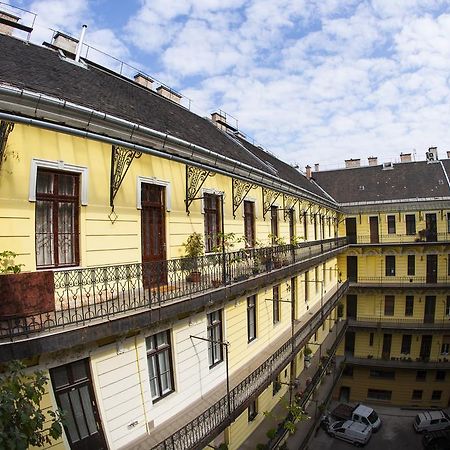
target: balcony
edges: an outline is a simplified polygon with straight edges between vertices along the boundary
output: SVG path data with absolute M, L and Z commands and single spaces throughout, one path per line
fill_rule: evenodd
M 230 392 L 226 393 L 224 383 L 205 395 L 194 404 L 177 415 L 176 419 L 169 423 L 164 423 L 152 430 L 150 434 L 138 442 L 133 443 L 130 447 L 136 450 L 187 450 L 205 447 L 216 436 L 232 423 L 248 406 L 251 401 L 259 396 L 307 343 L 348 290 L 348 282 L 344 282 L 328 292 L 322 307 L 316 305 L 314 311 L 309 311 L 299 320 L 294 322 L 293 336 L 289 329 L 274 343 L 255 356 L 249 364 L 243 367 L 237 372 L 230 375 Z M 344 336 L 347 326 L 346 322 L 338 322 L 336 342 L 340 342 Z M 309 388 L 305 393 L 305 403 L 309 398 Z M 208 399 L 212 401 L 206 409 L 205 404 Z M 203 413 L 197 414 L 203 408 Z
M 394 330 L 398 329 L 405 330 L 415 330 L 419 332 L 424 331 L 450 331 L 450 317 L 446 317 L 441 319 L 429 318 L 420 320 L 416 318 L 401 318 L 385 317 L 363 316 L 358 316 L 357 319 L 352 318 L 348 318 L 348 325 L 350 329 L 379 329 Z
M 424 230 L 415 234 L 400 234 L 396 233 L 386 234 L 381 234 L 374 236 L 369 234 L 361 235 L 352 235 L 348 236 L 349 244 L 353 246 L 358 246 L 362 245 L 366 246 L 395 245 L 413 244 L 416 245 L 427 245 L 439 243 L 450 243 L 450 233 L 446 232 L 432 233 L 428 233 Z
M 364 288 L 409 288 L 448 288 L 450 285 L 450 276 L 440 277 L 414 276 L 378 276 L 376 277 L 358 277 L 356 280 L 349 276 L 350 285 L 351 287 Z
M 307 242 L 296 245 L 287 245 L 241 250 L 224 254 L 214 254 L 192 259 L 187 258 L 173 259 L 144 264 L 138 263 L 132 264 L 26 273 L 18 274 L 25 277 L 44 273 L 47 281 L 45 288 L 54 299 L 33 307 L 41 306 L 41 310 L 16 312 L 0 315 L 0 342 L 15 341 L 60 330 L 70 330 L 132 316 L 150 311 L 162 319 L 162 309 L 187 300 L 191 302 L 209 292 L 209 296 L 204 302 L 213 301 L 212 292 L 227 288 L 231 293 L 233 284 L 254 280 L 256 286 L 261 285 L 261 277 L 267 284 L 277 277 L 287 276 L 294 271 L 302 270 L 346 247 L 346 238 L 336 238 L 321 241 Z M 4 293 L 9 280 L 17 275 L 1 275 L 0 289 Z M 34 286 L 32 298 L 39 298 L 44 293 Z M 131 328 L 139 326 L 138 321 L 126 325 Z M 241 284 L 235 293 L 246 291 Z M 151 320 L 148 316 L 144 319 L 146 324 Z M 186 305 L 184 311 L 190 308 Z
M 431 360 L 427 358 L 401 358 L 393 357 L 389 359 L 371 358 L 366 358 L 351 356 L 346 353 L 346 363 L 348 364 L 367 367 L 374 367 L 381 368 L 381 367 L 390 368 L 424 370 L 432 369 L 439 370 L 446 370 L 450 369 L 450 361 L 448 357 L 443 357 L 436 360 Z

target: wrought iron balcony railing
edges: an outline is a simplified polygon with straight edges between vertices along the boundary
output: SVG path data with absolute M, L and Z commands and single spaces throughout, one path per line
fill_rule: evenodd
M 404 287 L 420 287 L 430 285 L 436 286 L 437 285 L 441 285 L 445 286 L 450 284 L 450 276 L 436 276 L 432 277 L 422 276 L 387 276 L 365 277 L 358 277 L 355 279 L 350 276 L 349 279 L 350 283 L 356 283 L 359 285 L 388 286 L 390 285 Z
M 348 281 L 340 285 L 334 294 L 311 318 L 308 322 L 304 325 L 276 351 L 238 385 L 231 389 L 229 397 L 224 396 L 205 411 L 173 434 L 155 446 L 150 450 L 188 450 L 204 447 L 244 411 L 250 399 L 254 398 L 262 392 L 276 377 L 308 341 L 309 339 L 320 326 L 348 289 Z M 345 332 L 346 327 L 344 323 L 341 333 Z
M 355 245 L 364 244 L 396 244 L 419 243 L 425 243 L 448 242 L 450 241 L 450 233 L 446 232 L 428 232 L 423 231 L 411 234 L 402 234 L 396 233 L 373 235 L 368 234 L 362 235 L 352 235 L 348 236 L 349 244 Z
M 382 316 L 383 317 L 365 316 L 358 315 L 357 318 L 348 318 L 349 327 L 360 328 L 368 327 L 373 328 L 386 328 L 393 329 L 397 328 L 408 329 L 437 329 L 435 330 L 444 329 L 450 329 L 450 315 L 439 319 L 434 317 L 426 317 L 421 320 L 417 318 L 398 318 Z
M 168 302 L 229 285 L 249 278 L 316 257 L 346 245 L 346 238 L 335 238 L 321 241 L 307 242 L 296 245 L 285 245 L 254 249 L 246 249 L 223 254 L 219 253 L 207 255 L 199 258 L 183 258 L 152 262 L 53 271 L 54 302 L 41 304 L 42 308 L 30 313 L 4 315 L 0 313 L 0 340 L 31 335 L 35 333 L 76 326 L 83 326 L 99 319 L 109 319 L 134 311 L 161 307 Z M 34 272 L 33 274 L 45 273 L 48 282 L 49 272 Z M 37 291 L 35 297 L 41 294 Z

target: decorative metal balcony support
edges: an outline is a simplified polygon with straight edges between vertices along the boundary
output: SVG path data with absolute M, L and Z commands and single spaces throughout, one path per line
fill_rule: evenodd
M 110 190 L 110 205 L 112 209 L 111 214 L 114 214 L 114 200 L 120 187 L 133 160 L 141 157 L 143 153 L 123 147 L 113 145 L 111 155 L 111 167 Z
M 269 212 L 271 208 L 275 202 L 281 194 L 280 192 L 274 191 L 270 189 L 263 187 L 262 189 L 263 211 L 263 220 L 265 220 L 265 216 L 267 212 Z
M 232 186 L 233 208 L 233 217 L 236 218 L 236 212 L 240 205 L 241 205 L 245 198 L 252 189 L 256 189 L 258 186 L 252 183 L 243 181 L 234 177 L 232 180 Z
M 14 123 L 12 122 L 4 121 L 0 121 L 0 169 L 4 160 L 5 160 L 6 146 L 9 135 L 13 129 L 14 127 Z
M 292 196 L 284 194 L 283 195 L 283 204 L 284 216 L 284 220 L 285 222 L 288 218 L 289 214 L 290 211 L 294 209 L 295 205 L 301 200 L 297 197 Z
M 189 216 L 190 212 L 189 208 L 193 201 L 197 199 L 197 196 L 205 182 L 207 178 L 215 176 L 215 173 L 202 168 L 186 165 L 186 197 L 185 202 L 186 208 L 186 212 Z

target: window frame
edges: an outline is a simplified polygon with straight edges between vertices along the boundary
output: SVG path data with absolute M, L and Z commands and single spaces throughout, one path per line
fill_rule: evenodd
M 405 300 L 405 316 L 410 317 L 414 315 L 414 296 L 412 295 L 406 295 Z
M 208 349 L 208 360 L 210 369 L 214 367 L 223 362 L 224 358 L 223 345 L 223 310 L 219 309 L 211 312 L 207 314 L 207 327 Z M 216 334 L 218 334 L 218 340 L 216 335 Z
M 36 171 L 36 190 L 34 199 L 35 203 L 35 247 L 36 269 L 40 270 L 76 267 L 80 265 L 80 191 L 81 177 L 80 173 L 63 170 L 56 170 L 52 168 L 38 167 Z M 37 210 L 41 205 L 46 208 L 50 208 L 51 218 L 51 232 L 52 238 L 50 243 L 53 262 L 50 264 L 39 264 L 38 259 L 38 250 L 41 246 L 37 244 L 39 234 L 38 231 L 38 223 L 39 215 Z M 71 216 L 71 221 L 73 224 L 73 229 L 70 240 L 70 247 L 72 255 L 71 262 L 67 263 L 61 263 L 60 244 L 62 240 L 60 237 L 59 226 L 60 222 L 61 204 L 71 205 L 73 209 Z M 39 174 L 45 174 L 53 176 L 53 184 L 54 188 L 52 193 L 38 192 L 38 182 Z M 59 176 L 71 177 L 73 180 L 74 195 L 63 194 L 59 193 Z M 51 204 L 45 207 L 44 204 Z
M 387 215 L 387 226 L 388 234 L 396 234 L 396 220 L 395 215 Z
M 275 325 L 281 321 L 280 306 L 280 284 L 273 286 L 272 291 L 272 303 L 273 309 L 272 307 L 273 319 L 273 325 Z
M 248 422 L 252 422 L 256 418 L 258 414 L 258 410 L 257 399 L 255 399 L 251 401 L 247 409 L 248 413 Z
M 255 202 L 248 200 L 244 200 L 243 205 L 244 215 L 243 213 L 244 219 L 244 235 L 247 247 L 251 248 L 255 247 L 256 240 L 255 219 Z
M 389 277 L 391 276 L 395 276 L 396 274 L 396 259 L 395 255 L 385 255 L 385 276 Z
M 222 222 L 223 220 L 221 212 L 222 208 L 223 196 L 216 193 L 204 192 L 203 197 L 204 230 L 205 242 L 205 253 L 213 253 L 221 245 L 220 236 L 222 232 Z M 217 231 L 213 232 L 214 224 Z
M 402 337 L 400 354 L 410 354 L 411 352 L 412 339 L 412 335 L 410 334 L 403 334 Z
M 248 343 L 254 341 L 257 337 L 257 297 L 255 293 L 254 295 L 247 297 L 247 333 Z
M 270 215 L 271 221 L 270 225 L 271 233 L 271 239 L 272 245 L 275 245 L 278 237 L 279 237 L 279 222 L 278 211 L 279 209 L 277 205 L 271 205 L 270 210 Z
M 410 276 L 415 276 L 416 272 L 416 260 L 415 255 L 407 255 L 407 275 Z
M 394 316 L 395 312 L 395 295 L 385 295 L 384 304 L 384 316 Z
M 415 235 L 416 233 L 416 215 L 414 214 L 405 214 L 405 221 L 406 231 L 406 235 Z
M 440 401 L 442 397 L 442 390 L 433 390 L 431 396 L 431 401 Z
M 146 343 L 147 364 L 149 377 L 150 390 L 150 394 L 153 404 L 166 397 L 175 391 L 174 380 L 174 371 L 172 353 L 172 349 L 171 334 L 170 330 L 165 330 L 146 337 L 145 341 Z M 161 381 L 163 374 L 161 373 L 159 357 L 157 356 L 163 353 L 168 353 L 169 372 L 170 390 L 163 392 L 162 387 L 162 381 Z M 155 358 L 157 373 L 154 378 L 157 380 L 159 395 L 155 397 L 153 396 L 151 378 L 151 372 L 149 362 L 150 358 Z M 158 346 L 157 336 L 165 334 L 166 341 L 162 346 Z M 153 340 L 154 348 L 149 347 L 148 342 Z

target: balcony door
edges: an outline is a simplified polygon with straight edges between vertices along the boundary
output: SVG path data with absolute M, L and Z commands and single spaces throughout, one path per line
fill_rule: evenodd
M 351 331 L 347 331 L 345 335 L 345 353 L 352 356 L 354 355 L 355 343 L 355 332 Z
M 102 429 L 92 385 L 88 358 L 78 361 L 51 369 L 50 374 L 58 406 L 64 413 L 64 430 L 71 449 L 76 450 L 108 450 Z
M 357 295 L 352 294 L 348 294 L 347 297 L 347 318 L 357 319 Z
M 436 296 L 426 296 L 425 299 L 424 319 L 424 323 L 434 323 L 435 312 L 436 300 Z
M 427 255 L 426 266 L 426 283 L 437 283 L 437 278 L 438 262 L 437 255 Z
M 347 276 L 350 282 L 357 282 L 358 278 L 358 271 L 357 256 L 347 256 Z
M 382 357 L 384 359 L 388 359 L 390 358 L 391 348 L 392 338 L 392 334 L 384 334 L 383 337 Z
M 144 280 L 144 287 L 147 288 L 167 283 L 167 269 L 165 263 L 161 262 L 166 259 L 165 217 L 165 207 L 164 203 L 165 193 L 165 187 L 146 183 L 142 183 L 141 192 L 141 203 L 142 207 L 141 214 L 141 235 L 142 257 Z
M 356 225 L 356 218 L 346 218 L 346 235 L 348 239 L 348 243 L 350 244 L 354 244 L 357 242 Z
M 369 216 L 370 234 L 370 243 L 379 243 L 379 229 L 378 216 L 371 216 L 370 218 Z
M 432 341 L 432 335 L 423 335 L 422 338 L 420 352 L 420 357 L 425 360 L 429 359 L 431 351 Z
M 426 221 L 426 241 L 429 242 L 433 242 L 437 241 L 437 223 L 436 214 L 434 213 L 429 213 L 425 215 Z

